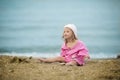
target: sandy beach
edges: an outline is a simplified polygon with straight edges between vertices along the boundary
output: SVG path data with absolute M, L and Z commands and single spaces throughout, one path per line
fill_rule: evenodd
M 25 57 L 7 56 L 0 56 L 0 80 L 120 80 L 120 58 L 118 59 L 92 59 L 86 62 L 87 63 L 83 66 L 68 66 L 62 65 L 59 63 L 40 63 L 36 62 L 36 58 L 30 57 Z

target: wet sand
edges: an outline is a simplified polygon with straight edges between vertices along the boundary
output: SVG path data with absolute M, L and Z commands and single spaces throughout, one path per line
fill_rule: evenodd
M 62 65 L 59 63 L 40 63 L 36 62 L 36 58 L 29 57 L 25 57 L 7 56 L 0 56 L 0 80 L 120 80 L 120 58 L 116 59 L 94 59 L 87 61 L 85 65 L 83 66 L 68 66 Z

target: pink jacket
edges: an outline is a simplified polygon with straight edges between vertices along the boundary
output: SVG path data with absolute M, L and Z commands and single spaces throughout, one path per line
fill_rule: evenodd
M 61 56 L 65 58 L 65 62 L 69 62 L 73 60 L 75 60 L 79 65 L 83 65 L 84 63 L 84 58 L 87 57 L 89 58 L 88 50 L 82 41 L 78 40 L 77 44 L 73 47 L 72 48 L 68 48 L 65 43 L 62 45 L 61 52 Z

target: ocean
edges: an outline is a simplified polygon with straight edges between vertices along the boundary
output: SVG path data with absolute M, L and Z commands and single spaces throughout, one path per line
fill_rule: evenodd
M 0 0 L 0 55 L 24 56 L 43 57 L 54 57 L 60 55 L 61 46 L 64 42 L 62 38 L 63 30 L 63 26 L 67 24 L 74 24 L 77 26 L 78 34 L 79 39 L 83 41 L 86 45 L 88 47 L 91 58 L 113 58 L 120 54 L 120 0 Z

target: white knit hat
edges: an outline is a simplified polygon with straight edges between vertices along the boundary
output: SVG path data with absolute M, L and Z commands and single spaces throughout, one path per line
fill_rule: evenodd
M 64 26 L 64 28 L 68 27 L 69 28 L 74 32 L 76 39 L 77 37 L 77 29 L 75 25 L 73 24 L 68 24 Z

